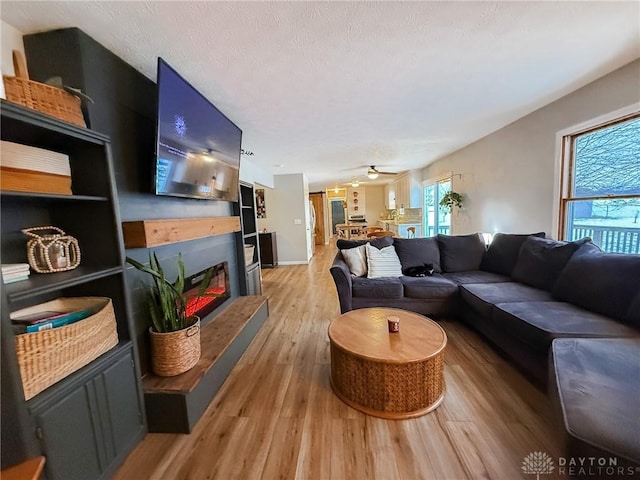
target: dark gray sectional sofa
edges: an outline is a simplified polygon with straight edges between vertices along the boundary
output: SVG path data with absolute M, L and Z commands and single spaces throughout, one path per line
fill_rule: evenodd
M 575 440 L 578 436 L 583 444 L 598 445 L 602 437 L 601 431 L 587 429 L 595 439 L 583 434 L 572 436 L 568 419 L 573 411 L 583 411 L 579 396 L 569 394 L 575 387 L 553 368 L 565 371 L 579 367 L 566 356 L 560 363 L 568 363 L 572 367 L 555 365 L 553 343 L 569 339 L 577 345 L 602 338 L 613 359 L 617 342 L 626 345 L 625 352 L 633 350 L 628 343 L 640 340 L 640 256 L 604 253 L 587 239 L 574 242 L 560 242 L 544 238 L 544 232 L 530 235 L 497 234 L 487 250 L 480 235 L 451 236 L 411 239 L 376 239 L 378 249 L 393 244 L 404 271 L 408 267 L 431 263 L 435 273 L 428 277 L 396 277 L 370 278 L 352 276 L 341 252 L 337 252 L 331 271 L 338 293 L 341 311 L 378 306 L 401 308 L 437 318 L 443 316 L 460 318 L 482 334 L 537 384 L 545 388 L 550 378 L 550 392 L 561 392 L 554 397 L 563 416 L 566 434 Z M 640 441 L 630 448 L 631 436 L 627 435 L 625 451 L 605 440 L 602 453 L 616 453 L 640 466 Z M 615 360 L 627 366 L 626 380 L 637 389 L 640 382 L 640 364 L 635 356 L 626 355 Z M 597 414 L 606 420 L 607 407 L 614 416 L 620 413 L 611 403 L 629 404 L 631 389 L 623 385 Z M 363 241 L 337 241 L 339 250 L 358 247 Z M 640 414 L 629 422 L 640 432 Z M 574 360 L 589 363 L 583 355 Z M 640 412 L 640 398 L 634 399 Z M 594 361 L 608 362 L 600 356 Z

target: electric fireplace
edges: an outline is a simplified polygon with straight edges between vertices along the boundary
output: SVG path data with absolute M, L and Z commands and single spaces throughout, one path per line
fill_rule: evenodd
M 202 320 L 230 297 L 230 291 L 228 269 L 228 263 L 226 261 L 213 266 L 213 274 L 208 286 L 204 291 L 206 295 L 198 296 L 202 281 L 205 279 L 208 268 L 185 279 L 185 296 L 187 300 L 187 307 L 186 312 L 188 316 L 197 315 Z

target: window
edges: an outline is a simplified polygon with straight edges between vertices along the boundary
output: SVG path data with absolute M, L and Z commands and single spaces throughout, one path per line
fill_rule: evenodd
M 560 206 L 560 234 L 562 239 L 573 240 L 588 236 L 605 251 L 636 254 L 640 253 L 640 115 L 636 113 L 609 123 L 564 136 L 562 144 L 563 152 L 563 193 Z
M 451 178 L 449 177 L 424 187 L 424 227 L 425 237 L 434 236 L 437 234 L 450 234 L 451 222 L 451 216 L 447 209 L 440 206 L 439 202 L 447 192 L 451 191 Z

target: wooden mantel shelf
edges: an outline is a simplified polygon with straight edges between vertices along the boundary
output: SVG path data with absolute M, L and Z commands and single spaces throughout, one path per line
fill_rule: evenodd
M 147 248 L 228 233 L 241 231 L 239 215 L 230 217 L 215 217 L 145 220 L 122 222 L 125 248 Z

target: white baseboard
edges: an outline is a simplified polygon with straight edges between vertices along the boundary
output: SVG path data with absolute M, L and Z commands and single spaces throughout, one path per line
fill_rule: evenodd
M 308 265 L 309 262 L 305 261 L 278 261 L 278 265 Z

